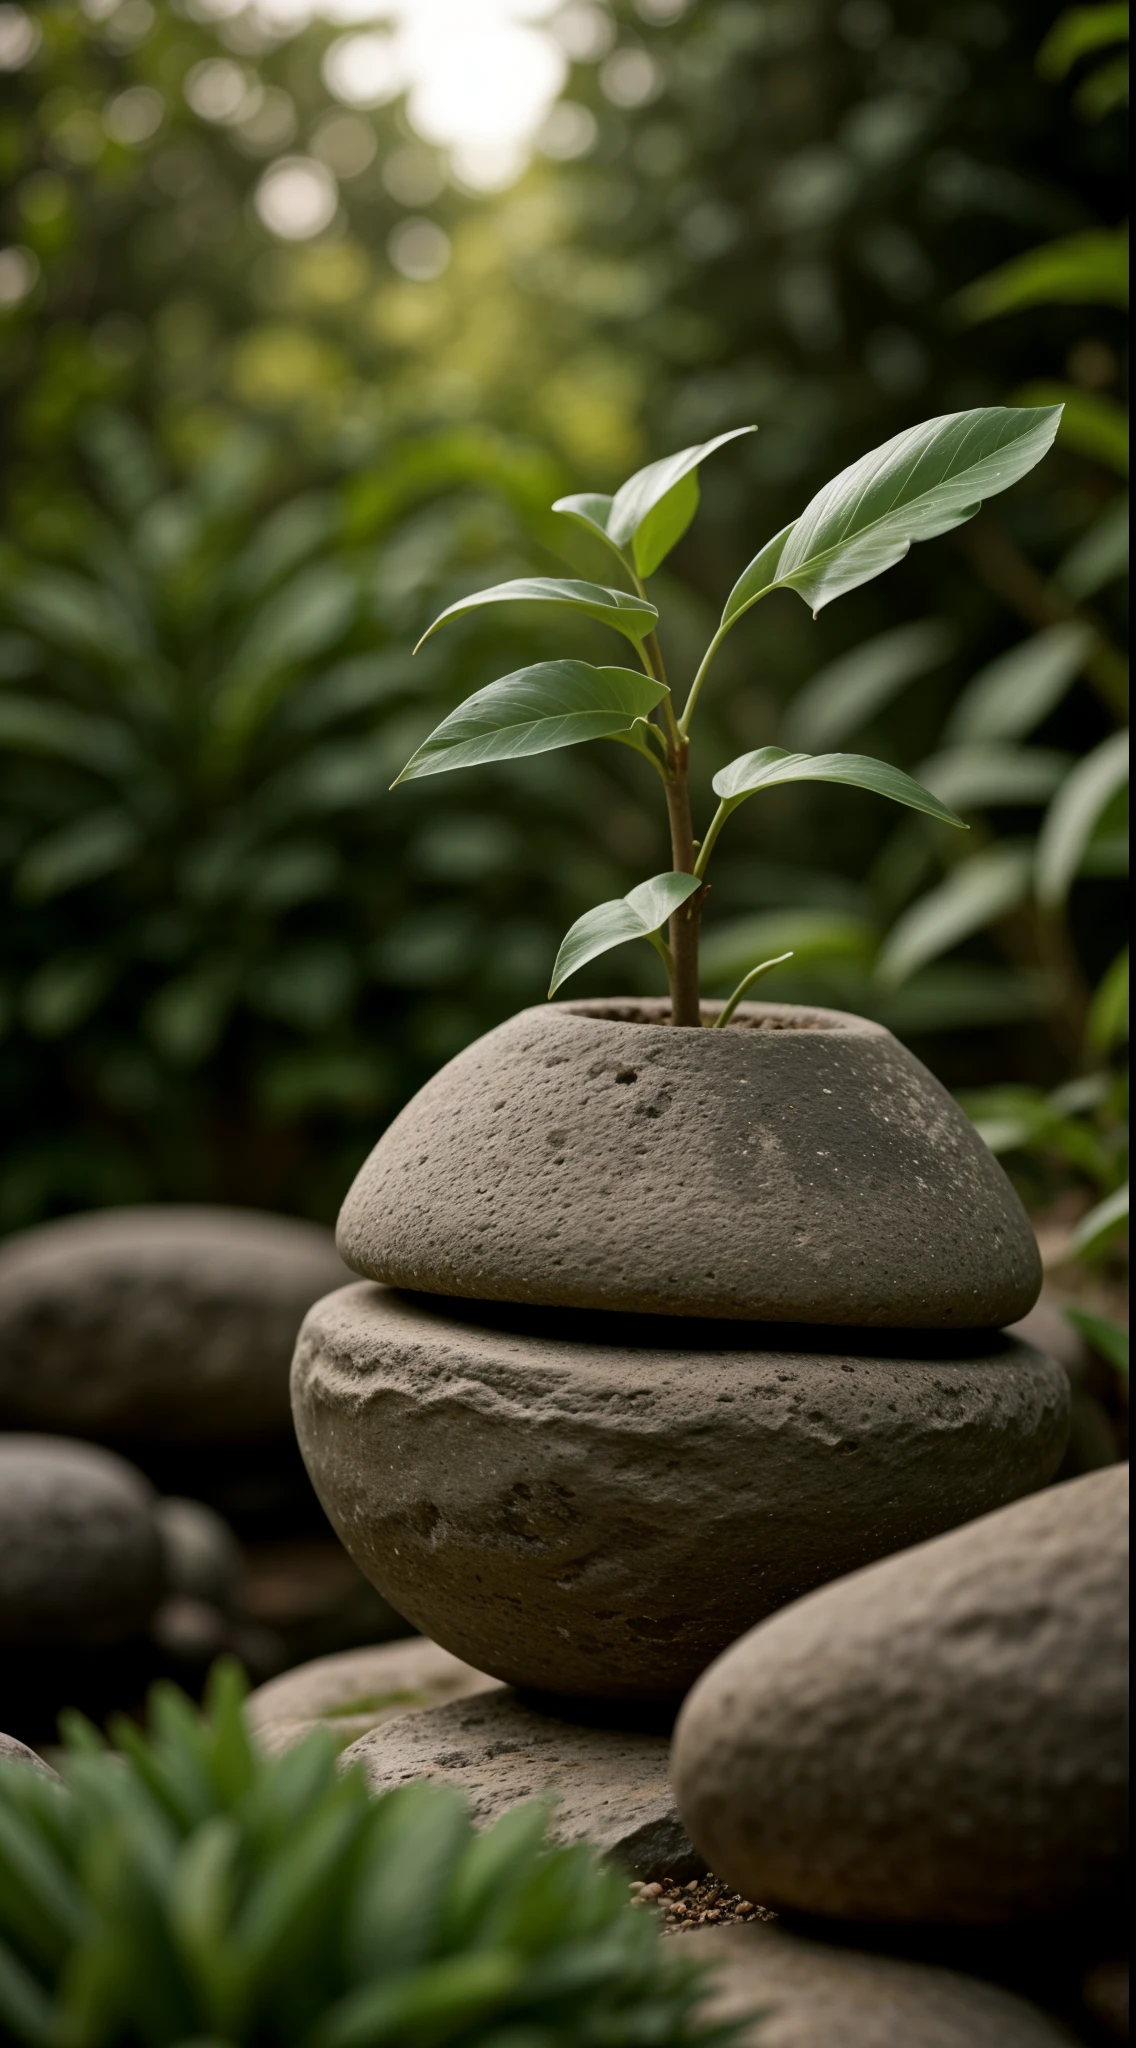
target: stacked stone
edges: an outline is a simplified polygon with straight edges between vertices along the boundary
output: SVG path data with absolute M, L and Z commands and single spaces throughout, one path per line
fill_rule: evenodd
M 675 1031 L 659 1003 L 586 1003 L 526 1011 L 457 1057 L 407 1106 L 363 1166 L 340 1215 L 339 1251 L 364 1280 L 318 1302 L 304 1321 L 293 1364 L 293 1407 L 302 1454 L 328 1515 L 357 1563 L 394 1606 L 451 1653 L 514 1690 L 423 1712 L 410 1720 L 378 1728 L 361 1746 L 376 1785 L 426 1767 L 437 1716 L 436 1757 L 484 1753 L 496 1715 L 506 1744 L 527 1755 L 518 1718 L 551 1706 L 565 1723 L 636 1725 L 666 1759 L 657 1717 L 745 1630 L 816 1587 L 1043 1487 L 1060 1462 L 1067 1425 L 1067 1378 L 1053 1360 L 999 1332 L 1033 1305 L 1041 1275 L 1031 1228 L 1004 1175 L 947 1092 L 885 1029 L 844 1013 L 749 1003 L 725 1031 Z

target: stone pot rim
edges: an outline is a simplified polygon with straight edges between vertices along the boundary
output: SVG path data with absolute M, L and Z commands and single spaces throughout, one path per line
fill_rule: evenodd
M 743 1001 L 722 1034 L 763 1031 L 794 1035 L 893 1037 L 886 1026 L 861 1015 L 818 1005 Z M 670 997 L 615 996 L 574 999 L 528 1006 L 506 1020 L 556 1018 L 597 1024 L 630 1025 L 651 1033 L 690 1032 L 699 1027 L 676 1027 L 670 1020 Z M 726 998 L 701 1001 L 702 1029 L 710 1029 L 726 1002 Z

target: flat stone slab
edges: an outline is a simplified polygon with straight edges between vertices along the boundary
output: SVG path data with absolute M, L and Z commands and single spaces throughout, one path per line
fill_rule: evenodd
M 371 1790 L 379 1794 L 419 1777 L 454 1786 L 467 1797 L 475 1824 L 488 1826 L 505 1812 L 529 1798 L 552 1795 L 556 1798 L 551 1831 L 559 1842 L 585 1842 L 644 1881 L 695 1877 L 705 1869 L 676 1812 L 668 1777 L 669 1745 L 667 1736 L 581 1725 L 541 1712 L 506 1688 L 496 1688 L 479 1696 L 409 1714 L 364 1736 L 343 1754 L 342 1763 L 362 1765 Z
M 318 1658 L 273 1678 L 250 1695 L 245 1712 L 259 1748 L 277 1754 L 294 1746 L 316 1727 L 328 1730 L 342 1748 L 400 1715 L 437 1706 L 496 1687 L 496 1681 L 469 1666 L 427 1638 L 419 1636 Z
M 318 1494 L 345 1548 L 399 1614 L 472 1665 L 512 1685 L 556 1694 L 629 1699 L 680 1697 L 711 1661 L 758 1620 L 818 1585 L 983 1513 L 1048 1481 L 1066 1442 L 1069 1388 L 1062 1368 L 1033 1349 L 991 1333 L 918 1338 L 909 1333 L 799 1330 L 451 1303 L 360 1283 L 323 1298 L 305 1318 L 291 1377 L 297 1438 Z
M 865 1921 L 985 1925 L 1045 1919 L 1113 1900 L 1123 1884 L 1128 1831 L 1128 1467 L 1119 1465 L 1065 1482 L 823 1588 L 751 1630 L 705 1673 L 685 1702 L 676 1727 L 673 1769 L 678 1806 L 707 1862 L 722 1879 L 765 1905 Z
M 1024 1315 L 1038 1296 L 1042 1269 L 1031 1226 L 1008 1179 L 958 1104 L 913 1054 L 880 1025 L 846 1012 L 773 1004 L 743 1004 L 726 1030 L 673 1029 L 665 1001 L 596 1001 L 526 1009 L 451 1059 L 391 1123 L 357 1176 L 340 1213 L 337 1236 L 345 1262 L 366 1277 L 419 1292 L 586 1309 L 820 1324 L 955 1329 L 998 1327 Z
M 702 2016 L 719 2021 L 762 2015 L 743 2036 L 737 2048 L 1074 2048 L 1073 2037 L 1059 2024 L 1021 1998 L 975 1978 L 943 1968 L 824 1945 L 766 1924 L 725 1929 L 702 1929 L 681 1937 L 682 1953 L 714 1966 L 715 1973 Z

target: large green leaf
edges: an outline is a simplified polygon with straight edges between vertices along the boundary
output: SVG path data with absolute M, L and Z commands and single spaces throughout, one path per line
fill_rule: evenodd
M 658 617 L 657 609 L 645 600 L 622 591 L 575 579 L 533 577 L 516 579 L 469 595 L 452 604 L 435 619 L 417 644 L 419 648 L 447 620 L 483 606 L 505 602 L 522 601 L 566 607 L 614 628 L 637 645 L 655 627 Z
M 1040 903 L 1053 908 L 1065 899 L 1081 864 L 1092 833 L 1107 804 L 1129 778 L 1129 735 L 1127 731 L 1112 735 L 1078 763 L 1055 796 L 1043 824 L 1037 847 L 1037 892 Z
M 557 500 L 552 508 L 598 534 L 625 559 L 629 545 L 637 573 L 642 577 L 652 574 L 689 525 L 698 507 L 697 466 L 708 456 L 733 439 L 757 430 L 751 425 L 722 434 L 650 464 L 630 477 L 612 497 L 594 493 L 578 494 Z
M 457 768 L 537 754 L 600 737 L 618 737 L 647 716 L 667 693 L 666 686 L 645 675 L 618 667 L 599 668 L 580 661 L 562 660 L 533 665 L 504 677 L 475 693 L 443 721 L 418 749 L 392 785 Z
M 713 778 L 713 790 L 730 809 L 759 790 L 786 783 L 806 781 L 836 783 L 866 789 L 955 826 L 964 825 L 957 815 L 914 779 L 886 763 L 862 755 L 834 753 L 815 755 L 789 752 L 778 747 L 765 747 L 743 755 L 719 771 Z
M 908 682 L 940 665 L 954 652 L 957 636 L 948 621 L 927 617 L 888 630 L 827 665 L 797 695 L 788 709 L 783 727 L 785 739 L 801 747 L 833 746 L 847 738 L 893 701 Z
M 963 318 L 975 322 L 1039 305 L 1103 303 L 1123 308 L 1128 305 L 1128 231 L 1124 226 L 1116 229 L 1092 228 L 1027 251 L 965 288 L 956 302 Z
M 1054 709 L 1083 668 L 1098 638 L 1090 627 L 1074 620 L 1049 627 L 1014 647 L 981 670 L 964 689 L 954 706 L 943 736 L 951 743 L 964 744 L 1022 739 Z
M 600 904 L 576 920 L 559 947 L 548 992 L 550 996 L 576 971 L 593 959 L 619 945 L 638 938 L 649 938 L 665 924 L 673 912 L 702 886 L 694 875 L 671 871 L 656 876 L 632 889 L 625 897 Z
M 880 951 L 877 966 L 878 979 L 887 988 L 896 988 L 922 967 L 1019 905 L 1029 895 L 1033 873 L 1033 846 L 1011 842 L 983 851 L 952 871 L 945 881 L 916 901 L 897 921 Z
M 1060 418 L 1060 407 L 1018 409 L 992 408 L 942 416 L 906 430 L 849 467 L 819 492 L 802 514 L 760 552 L 732 590 L 722 617 L 723 630 L 774 588 L 792 588 L 816 612 L 837 597 L 874 578 L 901 560 L 914 542 L 930 539 L 962 524 L 978 510 L 984 499 L 1005 489 L 1033 468 L 1052 444 Z

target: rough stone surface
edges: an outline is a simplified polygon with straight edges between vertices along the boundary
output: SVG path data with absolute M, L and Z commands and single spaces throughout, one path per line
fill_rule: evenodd
M 364 1276 L 409 1289 L 461 1297 L 662 1314 L 911 1328 L 993 1328 L 1023 1316 L 1038 1294 L 1042 1272 L 1033 1235 L 1014 1190 L 959 1106 L 913 1055 L 880 1026 L 843 1012 L 745 1004 L 726 1031 L 678 1030 L 663 1022 L 665 1003 L 557 1004 L 523 1012 L 458 1055 L 425 1086 L 388 1129 L 356 1177 L 339 1217 L 338 1242 L 346 1262 Z
M 315 1727 L 326 1728 L 343 1747 L 396 1716 L 496 1688 L 495 1681 L 464 1663 L 425 1637 L 417 1637 L 318 1658 L 272 1679 L 250 1695 L 246 1709 L 257 1743 L 272 1754 L 292 1747 Z
M 1120 1878 L 1127 1828 L 1127 1469 L 1116 1467 L 1067 1482 L 823 1589 L 753 1630 L 708 1670 L 685 1704 L 676 1730 L 673 1769 L 680 1810 L 712 1869 L 761 1903 L 867 1920 L 986 1924 L 1051 1916 L 1107 1896 Z
M 812 1587 L 1045 1484 L 1062 1456 L 1069 1393 L 1064 1373 L 1041 1354 L 997 1336 L 947 1338 L 929 1358 L 892 1333 L 809 1333 L 807 1352 L 735 1323 L 678 1323 L 460 1305 L 424 1301 L 360 1283 L 317 1303 L 302 1328 L 293 1369 L 293 1407 L 301 1450 L 324 1507 L 351 1556 L 401 1615 L 466 1661 L 511 1683 L 555 1692 L 631 1698 L 681 1693 L 747 1626 Z
M 166 1594 L 204 1602 L 225 1612 L 232 1610 L 239 1593 L 245 1565 L 240 1545 L 225 1519 L 205 1503 L 171 1495 L 158 1502 L 156 1511 L 162 1552 L 164 1587 Z
M 1065 2029 L 1029 2003 L 997 1987 L 948 1969 L 822 1945 L 767 1924 L 684 1934 L 682 1952 L 715 1967 L 714 1985 L 703 2009 L 706 2019 L 742 2019 L 761 2009 L 764 2015 L 743 2038 L 738 2048 L 864 2048 L 1073 2048 L 1073 2038 Z
M 29 1766 L 50 1777 L 57 1778 L 58 1774 L 33 1750 L 19 1740 L 4 1733 L 0 1733 L 0 1765 L 7 1763 L 18 1763 Z
M 343 1753 L 342 1763 L 363 1765 L 371 1789 L 378 1794 L 418 1777 L 455 1786 L 467 1797 L 475 1824 L 488 1826 L 507 1810 L 534 1796 L 556 1796 L 551 1832 L 561 1842 L 585 1841 L 642 1880 L 697 1876 L 705 1868 L 677 1816 L 668 1780 L 668 1740 L 665 1735 L 583 1725 L 543 1712 L 505 1688 L 497 1687 L 478 1696 L 408 1714 L 370 1732 Z
M 303 1313 L 318 1296 L 342 1284 L 346 1276 L 328 1232 L 308 1223 L 253 1211 L 204 1207 L 159 1206 L 119 1209 L 66 1219 L 14 1236 L 0 1250 L 0 1426 L 49 1429 L 114 1442 L 220 1442 L 288 1427 L 288 1362 Z
M 128 1639 L 146 1625 L 161 1592 L 161 1556 L 151 1487 L 136 1470 L 115 1454 L 94 1446 L 31 1434 L 0 1437 L 0 1644 L 107 1644 Z

